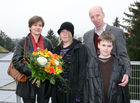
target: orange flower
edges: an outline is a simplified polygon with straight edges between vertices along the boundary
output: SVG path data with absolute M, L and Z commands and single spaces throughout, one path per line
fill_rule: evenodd
M 43 49 L 38 49 L 38 52 L 43 52 Z
M 32 55 L 37 55 L 37 53 L 35 52 L 33 52 Z
M 60 70 L 62 70 L 62 66 L 60 65 L 58 65 Z
M 54 67 L 51 66 L 49 69 L 49 73 L 51 74 L 56 72 L 55 71 Z
M 48 62 L 46 66 L 44 67 L 46 68 L 50 68 L 51 64 L 51 62 Z
M 48 73 L 49 73 L 49 68 L 45 68 L 44 70 Z
M 55 59 L 50 59 L 50 61 L 52 65 L 56 65 L 55 61 L 53 60 Z
M 48 55 L 50 56 L 53 55 L 52 52 L 48 51 Z
M 44 52 L 42 53 L 47 53 L 47 49 L 46 49 L 42 51 Z
M 57 54 L 53 54 L 51 58 L 54 58 L 55 59 L 59 57 Z

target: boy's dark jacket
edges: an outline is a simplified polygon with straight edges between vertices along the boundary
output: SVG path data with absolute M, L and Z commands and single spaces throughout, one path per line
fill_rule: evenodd
M 77 98 L 81 100 L 81 102 L 79 103 L 83 103 L 83 87 L 85 83 L 86 77 L 86 67 L 88 56 L 86 47 L 79 41 L 78 41 L 74 39 L 74 41 L 71 45 L 69 49 L 65 55 L 64 54 L 63 59 L 65 64 L 64 65 L 64 71 L 66 72 L 63 74 L 62 73 L 62 77 L 66 79 L 66 81 L 70 82 L 69 83 L 69 86 L 71 90 L 71 99 L 72 101 L 68 103 L 75 103 L 75 99 Z M 55 48 L 54 53 L 59 54 L 60 54 L 61 47 L 59 46 Z M 55 101 L 55 96 L 53 95 L 54 96 L 53 100 Z M 63 92 L 63 88 L 62 90 L 59 91 L 62 92 Z M 55 94 L 55 91 L 52 93 Z M 67 74 L 69 75 L 67 78 Z M 67 72 L 69 72 L 69 73 L 65 73 Z M 59 84 L 56 85 L 59 86 Z M 66 69 L 67 67 L 67 70 L 65 70 Z
M 94 57 L 90 58 L 90 60 L 88 64 L 87 82 L 85 88 L 85 92 L 84 97 L 85 95 L 84 103 L 104 103 L 103 89 L 102 86 L 101 72 L 98 65 L 98 60 L 95 56 L 95 58 L 92 58 Z M 108 92 L 107 100 L 106 103 L 130 103 L 130 101 L 128 89 L 128 84 L 124 87 L 119 86 L 118 84 L 121 82 L 123 75 L 126 71 L 125 71 L 123 66 L 124 66 L 122 61 L 121 61 L 116 57 L 114 57 L 114 63 L 111 76 L 110 81 Z

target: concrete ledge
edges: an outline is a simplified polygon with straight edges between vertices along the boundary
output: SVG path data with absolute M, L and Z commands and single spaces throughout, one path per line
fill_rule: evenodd
M 0 86 L 0 90 L 13 91 L 17 90 L 16 89 L 16 82 L 14 82 L 16 81 L 12 82 L 1 87 Z

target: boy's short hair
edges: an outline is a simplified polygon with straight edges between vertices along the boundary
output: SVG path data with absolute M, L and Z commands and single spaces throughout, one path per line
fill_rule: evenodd
M 42 22 L 42 26 L 43 28 L 45 24 L 43 18 L 39 16 L 34 16 L 30 18 L 28 22 L 28 26 L 30 27 L 35 23 L 39 22 L 40 20 Z
M 98 41 L 96 42 L 101 43 L 99 42 L 104 40 L 107 41 L 112 42 L 113 45 L 114 43 L 115 38 L 114 37 L 111 33 L 107 32 L 103 32 L 98 38 Z

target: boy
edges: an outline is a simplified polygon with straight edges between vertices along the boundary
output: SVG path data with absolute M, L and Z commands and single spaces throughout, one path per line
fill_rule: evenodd
M 120 61 L 120 59 L 114 55 L 111 54 L 111 51 L 113 47 L 114 43 L 114 36 L 108 32 L 104 32 L 99 36 L 98 41 L 99 56 L 96 58 L 95 56 L 95 60 L 91 60 L 89 61 L 94 63 L 88 63 L 90 64 L 94 64 L 91 66 L 89 66 L 88 71 L 88 86 L 85 88 L 88 88 L 88 98 L 85 103 L 126 103 L 130 103 L 129 97 L 128 86 L 129 85 L 127 85 L 123 87 L 120 85 L 122 81 L 121 81 L 126 71 L 124 69 L 123 61 Z M 88 99 L 88 102 L 87 101 Z
M 108 32 L 104 32 L 99 36 L 98 41 L 98 46 L 100 53 L 98 57 L 99 63 L 98 61 L 99 65 L 99 69 L 101 73 L 101 77 L 103 90 L 104 102 L 107 103 L 124 103 L 124 98 L 122 98 L 123 96 L 121 98 L 122 93 L 122 89 L 120 88 L 124 88 L 120 86 L 121 82 L 122 76 L 125 72 L 123 69 L 123 65 L 119 63 L 119 59 L 116 57 L 112 55 L 111 56 L 111 51 L 113 47 L 114 43 L 114 36 Z M 128 98 L 127 99 L 128 101 Z

